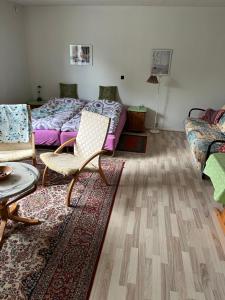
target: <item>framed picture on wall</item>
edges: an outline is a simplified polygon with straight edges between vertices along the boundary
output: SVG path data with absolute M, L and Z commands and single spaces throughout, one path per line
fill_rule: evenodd
M 155 75 L 169 75 L 170 71 L 172 57 L 173 51 L 172 49 L 153 49 L 152 52 L 152 68 L 151 73 Z
M 70 64 L 73 65 L 92 65 L 92 45 L 74 45 L 70 44 Z

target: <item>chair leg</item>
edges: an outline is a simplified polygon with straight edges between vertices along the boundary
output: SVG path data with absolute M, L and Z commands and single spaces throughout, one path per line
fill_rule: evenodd
M 46 182 L 47 172 L 48 168 L 46 165 L 43 173 L 42 182 L 42 186 L 45 186 Z
M 99 170 L 98 170 L 101 177 L 105 184 L 108 186 L 110 185 L 106 178 L 101 166 L 100 162 L 99 164 Z
M 74 178 L 73 178 L 68 186 L 68 188 L 66 200 L 66 205 L 69 207 L 71 204 L 70 203 L 72 191 L 73 188 L 75 183 L 76 183 L 79 173 L 75 175 Z
M 32 163 L 34 167 L 37 165 L 36 157 L 32 158 Z
M 7 222 L 8 218 L 8 210 L 6 204 L 8 200 L 9 199 L 5 199 L 0 205 L 0 218 L 1 216 L 0 225 L 0 248 L 1 248 L 3 240 L 4 232 Z

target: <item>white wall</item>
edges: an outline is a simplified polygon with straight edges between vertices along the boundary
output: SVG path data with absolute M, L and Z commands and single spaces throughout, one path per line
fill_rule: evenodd
M 17 11 L 15 11 L 14 5 L 4 0 L 0 0 L 0 103 L 18 103 L 23 102 L 28 99 L 30 89 L 28 79 L 28 69 L 26 51 L 25 35 L 24 18 L 24 11 L 21 6 L 17 6 Z
M 36 84 L 42 84 L 44 97 L 58 96 L 58 82 L 78 83 L 79 98 L 96 98 L 98 94 L 98 85 L 118 85 L 120 96 L 124 104 L 144 105 L 153 110 L 157 109 L 157 104 L 163 117 L 160 121 L 160 126 L 167 129 L 183 130 L 183 121 L 190 107 L 211 107 L 218 108 L 225 104 L 225 8 L 193 8 L 140 7 L 86 7 L 67 6 L 63 7 L 32 7 L 27 9 L 27 39 L 30 73 L 34 97 Z M 163 80 L 160 91 L 159 102 L 157 98 L 157 86 L 146 83 L 150 70 L 152 48 L 170 48 L 174 49 L 171 73 L 171 77 Z M 69 65 L 69 43 L 93 44 L 93 67 Z M 150 114 L 146 123 L 148 127 L 151 125 L 152 119 Z M 120 80 L 120 75 L 125 75 L 125 81 Z

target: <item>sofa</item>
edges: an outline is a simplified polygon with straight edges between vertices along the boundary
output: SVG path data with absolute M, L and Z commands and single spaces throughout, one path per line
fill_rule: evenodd
M 104 149 L 112 151 L 115 150 L 124 126 L 126 119 L 126 109 L 122 104 L 115 101 L 103 100 L 88 100 L 69 98 L 56 98 L 50 100 L 45 104 L 38 108 L 32 110 L 32 125 L 35 136 L 35 144 L 38 145 L 59 146 L 71 138 L 76 136 L 78 133 L 82 109 L 101 114 L 110 118 L 110 126 L 104 147 Z
M 188 143 L 189 143 L 194 160 L 197 166 L 202 172 L 204 169 L 206 161 L 211 153 L 220 152 L 224 152 L 225 148 L 225 110 L 223 109 L 216 111 L 210 109 L 206 110 L 199 108 L 192 108 L 189 112 L 187 119 L 185 121 L 185 130 L 187 138 Z M 202 115 L 196 118 L 192 116 L 194 111 L 200 111 Z M 209 115 L 213 116 L 213 120 Z

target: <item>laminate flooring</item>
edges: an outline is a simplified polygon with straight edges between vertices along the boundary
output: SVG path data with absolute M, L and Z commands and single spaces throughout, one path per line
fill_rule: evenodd
M 121 158 L 126 161 L 107 232 L 90 297 L 91 300 L 208 300 L 225 300 L 225 237 L 216 218 L 213 208 L 222 206 L 213 201 L 213 189 L 209 180 L 202 180 L 198 170 L 193 166 L 191 153 L 187 142 L 184 133 L 176 132 L 161 131 L 160 134 L 148 134 L 147 154 L 137 154 L 122 152 L 117 152 L 115 158 Z

